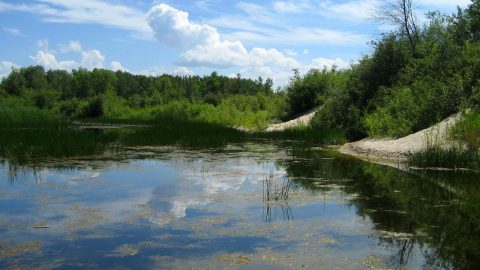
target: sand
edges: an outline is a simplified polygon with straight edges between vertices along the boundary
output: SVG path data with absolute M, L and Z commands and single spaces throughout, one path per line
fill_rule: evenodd
M 266 130 L 267 132 L 276 131 L 281 131 L 292 128 L 302 126 L 308 126 L 311 121 L 315 115 L 318 109 L 314 109 L 299 117 L 289 121 L 281 123 L 269 125 L 267 129 Z
M 461 115 L 457 114 L 448 118 L 437 124 L 431 127 L 399 139 L 374 139 L 368 138 L 355 142 L 345 144 L 338 149 L 342 153 L 363 158 L 393 160 L 399 160 L 406 159 L 409 154 L 423 150 L 434 143 L 441 146 L 447 146 L 451 144 L 447 137 L 449 127 L 452 127 L 457 122 Z

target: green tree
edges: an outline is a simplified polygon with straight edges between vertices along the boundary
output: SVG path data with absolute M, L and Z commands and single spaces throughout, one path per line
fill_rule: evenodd
M 15 69 L 13 70 L 12 70 L 8 77 L 3 80 L 2 83 L 2 88 L 4 88 L 7 93 L 11 95 L 20 96 L 25 88 L 27 84 L 26 80 L 19 70 Z

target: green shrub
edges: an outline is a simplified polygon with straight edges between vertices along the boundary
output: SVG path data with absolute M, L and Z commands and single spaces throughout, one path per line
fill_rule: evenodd
M 480 112 L 477 108 L 477 110 L 472 110 L 468 112 L 464 113 L 461 119 L 450 131 L 453 138 L 466 143 L 470 148 L 479 149 L 480 147 Z
M 91 99 L 88 103 L 82 110 L 81 115 L 82 117 L 91 118 L 98 118 L 102 116 L 104 112 L 103 105 L 103 97 L 99 96 L 96 97 Z

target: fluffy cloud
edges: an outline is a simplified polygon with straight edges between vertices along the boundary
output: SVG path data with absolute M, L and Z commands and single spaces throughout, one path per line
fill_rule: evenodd
M 207 25 L 191 24 L 188 18 L 188 13 L 175 9 L 165 4 L 161 4 L 152 8 L 147 15 L 147 19 L 150 26 L 154 29 L 155 37 L 162 42 L 168 45 L 176 47 L 178 46 L 183 49 L 202 44 L 208 43 L 219 39 L 219 34 L 215 29 Z
M 96 50 L 92 50 L 88 51 L 84 51 L 81 53 L 82 57 L 81 62 L 81 66 L 88 69 L 101 68 L 103 68 L 104 64 L 105 58 L 101 53 L 100 51 Z
M 77 62 L 69 60 L 67 61 L 58 61 L 55 54 L 41 50 L 40 49 L 35 56 L 31 56 L 31 59 L 34 60 L 35 64 L 43 66 L 44 68 L 48 70 L 53 69 L 58 69 L 70 71 L 70 70 L 75 69 L 79 67 L 79 65 Z
M 15 64 L 11 62 L 5 61 L 1 61 L 0 64 L 0 79 L 5 78 L 3 77 L 8 76 L 13 68 L 17 68 L 19 67 Z
M 48 51 L 48 45 L 49 47 L 48 40 L 46 39 L 42 39 L 44 40 L 38 40 L 36 43 L 37 48 L 40 50 L 44 51 Z
M 120 62 L 116 61 L 112 61 L 110 64 L 110 66 L 111 70 L 116 71 L 128 71 Z
M 181 66 L 181 67 L 176 68 L 173 73 L 174 75 L 183 76 L 193 75 L 195 73 L 192 70 L 186 67 Z
M 267 77 L 277 78 L 277 75 L 287 70 L 290 72 L 292 68 L 297 68 L 301 65 L 294 58 L 288 57 L 283 53 L 275 49 L 252 48 L 249 52 L 240 41 L 223 40 L 217 29 L 208 25 L 194 23 L 190 21 L 186 12 L 178 10 L 165 4 L 161 4 L 152 8 L 148 14 L 147 19 L 158 41 L 164 44 L 181 49 L 180 62 L 186 66 L 195 66 L 220 67 L 224 68 L 233 67 L 241 67 L 243 73 L 247 73 L 247 77 L 255 71 L 260 71 L 252 77 L 262 76 Z M 258 12 L 257 6 L 244 4 L 242 7 L 250 12 Z
M 57 69 L 71 71 L 69 70 L 76 69 L 81 67 L 86 69 L 103 68 L 104 66 L 105 56 L 102 55 L 100 51 L 96 50 L 83 51 L 80 42 L 71 41 L 67 46 L 62 47 L 62 52 L 71 51 L 80 53 L 81 59 L 79 63 L 73 60 L 67 60 L 61 61 L 57 60 L 56 52 L 48 50 L 48 40 L 41 40 L 37 42 L 37 46 L 39 50 L 36 55 L 30 57 L 35 63 L 35 64 L 44 66 L 47 69 Z
M 67 45 L 63 46 L 64 47 L 60 50 L 64 53 L 71 52 L 82 52 L 83 50 L 81 45 L 80 42 L 76 41 L 70 41 Z
M 323 69 L 324 68 L 330 69 L 335 66 L 339 69 L 345 69 L 349 67 L 350 63 L 342 59 L 338 58 L 333 59 L 323 58 L 319 57 L 321 58 L 316 58 L 312 59 L 312 62 L 309 68 Z

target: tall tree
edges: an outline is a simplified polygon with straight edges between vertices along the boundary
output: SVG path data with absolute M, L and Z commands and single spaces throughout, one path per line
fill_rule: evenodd
M 416 58 L 418 57 L 417 52 L 417 45 L 420 40 L 420 32 L 414 10 L 413 0 L 384 0 L 385 4 L 383 9 L 378 12 L 377 18 L 388 23 L 390 23 L 398 27 L 401 34 L 407 38 L 410 45 L 411 52 L 413 57 Z

